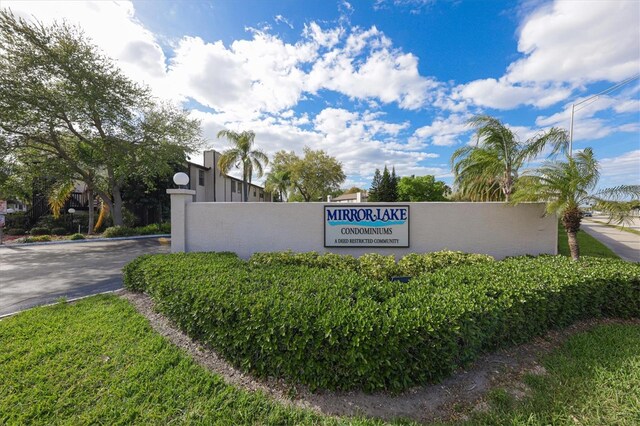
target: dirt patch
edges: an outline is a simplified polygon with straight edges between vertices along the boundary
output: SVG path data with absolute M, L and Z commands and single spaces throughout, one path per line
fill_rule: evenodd
M 166 318 L 154 310 L 154 303 L 147 295 L 125 291 L 120 295 L 131 302 L 141 314 L 148 318 L 153 329 L 169 339 L 172 343 L 183 348 L 201 365 L 224 378 L 227 383 L 252 391 L 261 391 L 286 405 L 309 409 L 331 416 L 353 416 L 358 415 L 388 420 L 403 418 L 425 423 L 438 420 L 464 419 L 470 411 L 483 411 L 489 408 L 485 398 L 488 391 L 497 387 L 504 388 L 517 399 L 525 398 L 529 390 L 522 380 L 526 374 L 546 375 L 546 370 L 538 362 L 540 357 L 562 344 L 571 335 L 590 329 L 597 325 L 611 323 L 627 323 L 640 324 L 640 320 L 627 321 L 611 319 L 591 320 L 580 322 L 561 330 L 552 331 L 528 343 L 482 356 L 467 368 L 461 369 L 441 383 L 413 388 L 400 394 L 352 392 L 312 392 L 302 385 L 293 386 L 277 379 L 258 379 L 233 367 L 209 347 L 193 340 L 177 328 Z

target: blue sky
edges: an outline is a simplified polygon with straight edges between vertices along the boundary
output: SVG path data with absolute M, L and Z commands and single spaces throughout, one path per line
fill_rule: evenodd
M 209 146 L 222 151 L 227 144 L 214 136 L 222 128 L 255 130 L 257 144 L 271 154 L 283 148 L 301 153 L 304 146 L 324 150 L 341 160 L 348 178 L 344 186 L 368 186 L 375 168 L 394 165 L 400 175 L 431 174 L 451 183 L 449 159 L 455 149 L 473 140 L 465 121 L 474 114 L 490 114 L 503 120 L 524 140 L 551 126 L 569 127 L 569 106 L 640 72 L 640 1 L 525 1 L 521 2 L 418 0 L 336 1 L 149 1 L 124 2 L 2 2 L 17 13 L 47 22 L 64 19 L 80 26 L 132 78 L 151 87 L 156 95 L 191 108 L 193 116 L 201 119 Z M 637 79 L 576 113 L 574 149 L 593 147 L 602 164 L 601 186 L 640 183 L 640 84 Z

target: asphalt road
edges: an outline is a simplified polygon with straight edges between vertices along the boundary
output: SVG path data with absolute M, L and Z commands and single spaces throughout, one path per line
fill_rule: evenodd
M 128 240 L 32 246 L 10 246 L 0 247 L 0 316 L 12 313 L 43 304 L 53 303 L 62 296 L 69 299 L 116 290 L 122 287 L 122 267 L 128 262 L 141 254 L 152 253 L 165 253 L 171 251 L 168 244 L 161 244 L 157 238 L 151 239 Z

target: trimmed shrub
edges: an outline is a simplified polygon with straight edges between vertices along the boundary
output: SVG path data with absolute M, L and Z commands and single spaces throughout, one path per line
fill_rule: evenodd
M 73 233 L 69 238 L 69 240 L 84 240 L 85 238 L 85 236 L 83 234 L 79 233 Z
M 190 253 L 142 256 L 124 267 L 125 288 L 149 293 L 156 302 L 156 307 L 190 335 L 211 345 L 235 365 L 263 377 L 274 376 L 306 384 L 313 388 L 387 390 L 398 391 L 441 379 L 485 351 L 516 342 L 523 342 L 553 327 L 564 326 L 580 319 L 604 316 L 640 317 L 640 265 L 617 260 L 588 258 L 575 262 L 561 256 L 545 256 L 463 265 L 420 275 L 407 284 L 370 278 L 351 270 L 330 267 L 324 268 L 274 262 L 269 266 L 255 260 L 273 257 L 261 255 L 246 263 L 230 253 Z M 381 259 L 367 255 L 367 263 L 378 265 Z M 376 276 L 388 275 L 373 267 Z
M 68 233 L 66 229 L 64 228 L 58 227 L 51 229 L 51 234 L 54 235 L 65 235 Z
M 395 260 L 395 256 L 391 255 L 386 256 L 375 253 L 370 253 L 362 255 L 358 260 L 359 262 L 359 270 L 364 276 L 379 280 L 383 280 L 391 278 L 393 276 L 398 275 L 398 268 Z
M 27 237 L 24 242 L 27 243 L 46 242 L 51 241 L 51 236 L 47 235 L 38 235 L 40 236 Z
M 136 235 L 134 229 L 123 226 L 114 226 L 106 229 L 103 233 L 103 237 L 107 238 L 111 238 L 131 236 Z
M 43 227 L 35 227 L 30 230 L 30 234 L 35 236 L 42 235 L 47 235 L 51 234 L 51 229 Z
M 24 235 L 26 231 L 24 229 L 18 228 L 10 228 L 12 229 L 7 229 L 6 234 L 11 236 Z
M 358 259 L 350 255 L 342 255 L 329 252 L 318 256 L 315 260 L 315 266 L 323 268 L 330 268 L 338 270 L 342 270 L 359 271 L 359 264 Z
M 133 228 L 133 232 L 137 235 L 147 235 L 166 234 L 170 233 L 170 224 L 166 223 L 159 224 L 155 223 L 156 224 L 150 224 L 145 226 Z
M 5 217 L 6 222 L 5 226 L 8 228 L 25 229 L 29 227 L 29 216 L 27 216 L 25 212 L 19 211 L 21 212 L 8 213 Z
M 458 251 L 448 251 L 443 251 L 420 254 L 418 253 L 412 253 L 405 256 L 398 262 L 398 269 L 400 274 L 408 276 L 416 277 L 424 273 L 433 272 L 446 267 L 484 263 L 494 261 L 494 258 L 488 255 L 478 254 L 471 254 Z

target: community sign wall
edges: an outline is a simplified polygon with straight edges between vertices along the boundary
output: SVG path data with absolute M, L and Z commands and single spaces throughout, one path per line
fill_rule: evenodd
M 500 259 L 509 256 L 520 255 L 557 254 L 557 220 L 554 215 L 544 216 L 544 205 L 539 203 L 527 203 L 514 206 L 503 203 L 483 203 L 449 202 L 357 204 L 317 203 L 222 203 L 193 202 L 189 190 L 169 190 L 172 195 L 172 252 L 231 251 L 246 259 L 256 252 L 291 250 L 298 252 L 312 251 L 359 255 L 372 252 L 399 257 L 412 252 L 422 253 L 446 249 L 488 254 Z

